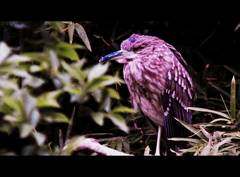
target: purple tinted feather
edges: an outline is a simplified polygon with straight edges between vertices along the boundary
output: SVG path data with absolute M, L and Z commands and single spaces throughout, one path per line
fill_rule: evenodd
M 173 117 L 176 117 L 190 124 L 192 119 L 191 112 L 187 112 L 184 108 L 186 106 L 193 106 L 195 95 L 195 89 L 192 83 L 191 77 L 189 75 L 189 70 L 185 61 L 179 52 L 171 45 L 156 37 L 152 36 L 134 34 L 121 43 L 121 51 L 130 51 L 128 57 L 124 66 L 123 75 L 129 90 L 134 107 L 134 109 L 140 109 L 144 115 L 150 118 L 157 125 L 165 126 L 165 133 L 167 138 L 179 136 L 181 131 L 184 127 L 179 125 Z M 171 141 L 167 141 L 169 147 L 175 150 L 175 142 Z M 112 55 L 108 55 L 110 58 Z

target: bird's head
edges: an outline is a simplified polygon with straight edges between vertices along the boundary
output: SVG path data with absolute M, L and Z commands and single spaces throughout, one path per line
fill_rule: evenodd
M 119 63 L 127 63 L 133 61 L 140 60 L 154 54 L 154 51 L 156 43 L 160 43 L 163 42 L 163 41 L 156 37 L 152 36 L 142 35 L 136 34 L 132 34 L 128 39 L 124 40 L 121 44 L 121 50 L 111 53 L 103 57 L 98 61 L 101 62 L 105 62 L 111 60 L 115 60 Z

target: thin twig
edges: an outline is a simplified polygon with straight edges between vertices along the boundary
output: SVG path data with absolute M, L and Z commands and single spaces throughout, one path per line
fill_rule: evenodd
M 59 131 L 59 146 L 61 150 L 63 147 L 63 143 L 62 132 L 60 128 Z
M 70 120 L 67 130 L 65 141 L 65 144 L 68 139 L 69 139 L 71 130 L 72 128 L 73 120 L 75 113 L 75 106 L 74 106 L 72 114 Z
M 199 46 L 200 47 L 212 36 L 215 32 L 214 30 L 213 33 L 202 42 Z

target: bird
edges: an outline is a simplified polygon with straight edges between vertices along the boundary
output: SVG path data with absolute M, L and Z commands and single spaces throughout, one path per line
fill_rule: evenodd
M 193 83 L 187 63 L 182 56 L 173 46 L 161 39 L 155 36 L 136 34 L 132 34 L 130 37 L 122 41 L 121 46 L 120 44 L 121 49 L 105 56 L 98 61 L 102 63 L 112 60 L 124 64 L 123 71 L 123 76 L 129 91 L 132 105 L 135 110 L 140 111 L 158 127 L 157 136 L 157 141 L 155 153 L 156 156 L 160 155 L 160 145 L 161 135 L 164 134 L 167 141 L 167 145 L 168 153 L 173 151 L 169 149 L 179 152 L 176 142 L 168 140 L 168 138 L 179 137 L 183 129 L 187 130 L 176 121 L 174 117 L 184 121 L 189 124 L 192 124 L 192 116 L 191 111 L 185 108 L 194 106 L 194 102 L 197 97 L 196 90 Z

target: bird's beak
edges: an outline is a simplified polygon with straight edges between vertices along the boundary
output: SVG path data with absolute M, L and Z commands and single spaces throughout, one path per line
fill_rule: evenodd
M 131 51 L 124 50 L 121 50 L 114 52 L 107 55 L 103 57 L 98 61 L 101 62 L 106 62 L 111 60 L 115 60 L 119 63 L 127 63 L 128 60 L 126 59 L 131 59 L 131 57 L 134 53 Z

